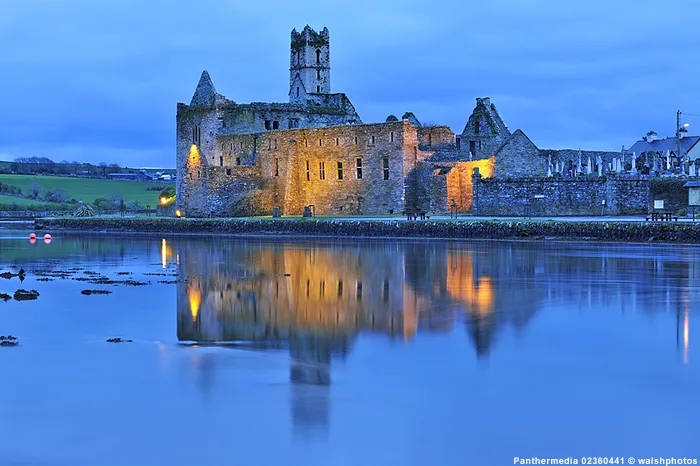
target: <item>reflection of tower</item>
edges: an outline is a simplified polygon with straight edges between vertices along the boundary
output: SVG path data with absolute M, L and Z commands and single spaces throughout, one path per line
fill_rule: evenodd
M 330 398 L 329 393 L 331 380 L 330 373 L 331 354 L 336 353 L 346 354 L 348 347 L 346 338 L 335 335 L 326 335 L 317 333 L 291 334 L 289 339 L 290 353 L 293 360 L 290 370 L 292 409 L 292 418 L 295 427 L 307 431 L 317 428 L 326 431 L 329 421 L 329 408 Z
M 493 315 L 489 315 L 491 316 L 477 317 L 466 322 L 467 331 L 472 338 L 476 349 L 477 358 L 487 358 L 493 343 L 494 327 Z

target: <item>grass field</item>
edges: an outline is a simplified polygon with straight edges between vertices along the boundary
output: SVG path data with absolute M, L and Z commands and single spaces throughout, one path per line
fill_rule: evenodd
M 15 204 L 22 206 L 47 206 L 51 204 L 46 202 L 41 201 L 37 201 L 32 199 L 21 198 L 12 196 L 0 195 L 0 205 L 4 205 Z
M 147 188 L 172 186 L 172 183 L 162 182 L 145 182 L 116 180 L 94 179 L 68 177 L 32 175 L 12 175 L 0 174 L 0 182 L 20 187 L 24 196 L 28 194 L 28 186 L 33 183 L 37 183 L 41 185 L 44 191 L 60 189 L 66 192 L 69 199 L 73 198 L 79 201 L 91 202 L 98 198 L 108 198 L 113 194 L 120 194 L 125 202 L 140 201 L 144 206 L 149 205 L 153 208 L 157 207 L 159 191 L 146 191 Z M 5 203 L 4 199 L 0 202 Z

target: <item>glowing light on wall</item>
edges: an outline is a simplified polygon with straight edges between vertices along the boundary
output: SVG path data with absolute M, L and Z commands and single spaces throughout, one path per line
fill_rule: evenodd
M 193 144 L 190 149 L 190 157 L 192 161 L 199 159 L 200 155 L 198 149 L 198 147 L 194 144 Z
M 473 161 L 455 163 L 452 169 L 447 175 L 448 201 L 448 206 L 454 198 L 459 211 L 464 212 L 472 209 L 473 199 L 473 194 L 472 177 L 474 168 L 479 168 L 479 172 L 483 178 L 489 178 L 494 176 L 496 160 L 495 156 L 491 157 L 492 158 Z

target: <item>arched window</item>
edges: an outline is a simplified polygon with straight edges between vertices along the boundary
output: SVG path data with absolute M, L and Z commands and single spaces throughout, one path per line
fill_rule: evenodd
M 321 52 L 318 48 L 316 51 L 316 63 L 319 64 L 320 64 L 320 58 Z

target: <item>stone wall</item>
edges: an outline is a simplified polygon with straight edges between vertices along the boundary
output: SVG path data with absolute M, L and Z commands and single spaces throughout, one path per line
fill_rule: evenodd
M 522 178 L 512 179 L 494 178 L 490 179 L 482 178 L 474 183 L 475 197 L 473 213 L 480 215 L 507 216 L 523 216 L 527 210 L 531 216 L 592 215 L 624 215 L 646 213 L 649 195 L 649 183 L 647 179 L 635 178 L 618 178 L 592 177 L 572 179 L 560 178 Z M 530 204 L 526 209 L 526 200 Z
M 270 131 L 263 133 L 221 136 L 217 138 L 212 154 L 207 157 L 199 155 L 194 147 L 186 164 L 183 195 L 179 201 L 185 216 L 215 216 L 270 215 L 275 205 L 286 215 L 302 215 L 305 206 L 314 204 L 316 215 L 349 215 L 401 213 L 404 208 L 406 176 L 431 153 L 417 150 L 416 129 L 406 121 L 369 125 L 354 125 Z
M 449 126 L 422 126 L 417 128 L 418 143 L 421 149 L 426 150 L 435 150 L 446 146 L 453 149 L 456 148 L 455 143 L 455 135 Z
M 245 235 L 285 235 L 347 237 L 424 238 L 467 239 L 472 238 L 495 239 L 529 239 L 549 241 L 553 238 L 613 241 L 639 241 L 646 244 L 651 240 L 700 244 L 700 223 L 656 222 L 567 222 L 497 221 L 414 221 L 396 220 L 382 221 L 360 220 L 331 220 L 225 219 L 130 218 L 85 218 L 64 217 L 35 220 L 35 230 L 46 230 L 63 229 L 98 232 L 137 232 L 162 234 L 175 233 L 195 233 Z

